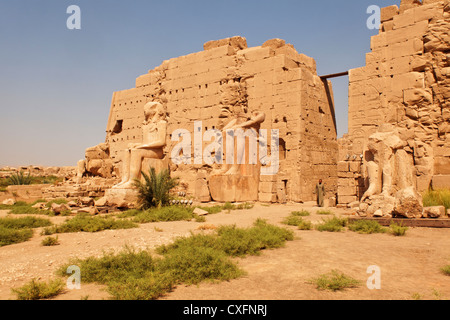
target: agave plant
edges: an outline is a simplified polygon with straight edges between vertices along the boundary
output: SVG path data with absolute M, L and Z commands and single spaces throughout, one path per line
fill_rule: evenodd
M 23 171 L 18 172 L 20 173 L 16 173 L 9 177 L 7 181 L 7 184 L 10 185 L 28 185 L 32 184 L 33 179 L 30 175 L 30 173 L 29 173 L 26 175 L 24 175 Z
M 154 207 L 160 207 L 169 205 L 171 200 L 170 191 L 174 188 L 179 184 L 178 178 L 171 178 L 169 170 L 164 170 L 157 174 L 155 168 L 150 168 L 149 173 L 141 172 L 143 177 L 144 181 L 136 179 L 134 182 L 134 186 L 138 189 L 138 198 L 141 208 L 141 209 L 145 210 Z

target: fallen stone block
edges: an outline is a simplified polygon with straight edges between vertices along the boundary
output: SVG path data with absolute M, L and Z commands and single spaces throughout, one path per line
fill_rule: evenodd
M 446 213 L 446 210 L 444 206 L 434 206 L 432 207 L 424 207 L 422 217 L 425 218 L 437 218 L 444 217 Z
M 193 212 L 193 213 L 198 215 L 199 216 L 204 216 L 209 214 L 208 212 L 204 210 L 199 208 L 195 208 Z

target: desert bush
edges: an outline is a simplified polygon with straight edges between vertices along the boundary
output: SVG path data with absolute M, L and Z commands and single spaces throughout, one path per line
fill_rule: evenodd
M 291 216 L 304 217 L 309 216 L 312 214 L 309 211 L 305 210 L 300 210 L 302 211 L 297 211 L 291 212 Z
M 139 300 L 153 300 L 157 299 L 173 289 L 175 285 L 173 278 L 170 274 L 158 273 L 148 273 L 145 277 L 139 278 L 130 277 L 125 281 L 113 281 L 108 284 L 107 292 L 111 294 L 113 300 L 130 300 L 134 301 Z
M 209 207 L 205 207 L 199 206 L 197 207 L 199 208 L 206 211 L 210 214 L 216 214 L 221 212 L 225 210 L 239 210 L 252 209 L 254 206 L 254 204 L 245 202 L 246 203 L 237 204 L 233 204 L 230 202 L 226 202 L 225 204 L 221 205 L 217 205 Z
M 153 258 L 148 251 L 138 251 L 128 248 L 119 253 L 104 253 L 103 258 L 92 257 L 82 260 L 77 259 L 60 268 L 59 273 L 64 276 L 68 266 L 77 264 L 83 271 L 83 280 L 87 282 L 97 282 L 107 285 L 108 291 L 114 299 L 127 300 L 147 300 L 159 298 L 178 284 L 197 284 L 204 281 L 220 281 L 234 279 L 244 274 L 230 258 L 230 256 L 240 256 L 257 253 L 257 250 L 280 247 L 286 240 L 293 239 L 292 233 L 284 229 L 269 225 L 264 220 L 258 220 L 253 227 L 245 229 L 238 229 L 234 227 L 222 227 L 213 234 L 192 234 L 188 237 L 180 237 L 171 244 L 157 247 L 156 251 L 162 258 Z
M 144 179 L 144 182 L 137 180 L 134 181 L 134 185 L 138 190 L 138 197 L 140 208 L 146 210 L 155 207 L 161 208 L 160 207 L 169 205 L 171 200 L 170 191 L 178 185 L 179 183 L 178 179 L 171 178 L 169 170 L 165 170 L 157 174 L 155 168 L 151 168 L 148 174 L 141 172 Z
M 214 205 L 216 206 L 206 207 L 199 206 L 197 207 L 208 212 L 208 214 L 216 214 L 222 212 L 223 208 L 223 206 L 219 205 Z
M 49 235 L 55 233 L 65 233 L 84 232 L 88 232 L 93 233 L 108 230 L 127 229 L 134 228 L 138 227 L 138 225 L 128 220 L 117 220 L 113 218 L 109 217 L 93 217 L 83 214 L 67 220 L 62 224 L 45 230 L 44 229 L 43 234 Z
M 252 209 L 254 206 L 254 204 L 245 202 L 245 203 L 240 204 L 236 205 L 235 206 L 235 210 L 243 210 Z
M 393 223 L 390 225 L 391 233 L 395 236 L 403 236 L 405 235 L 407 230 L 408 230 L 408 227 L 405 227 L 401 225 L 395 224 L 397 223 Z
M 330 210 L 320 209 L 322 210 L 318 210 L 316 213 L 316 214 L 321 215 L 333 215 L 333 212 Z
M 227 255 L 234 256 L 257 255 L 264 249 L 278 248 L 284 245 L 285 241 L 293 241 L 293 234 L 291 231 L 268 224 L 262 220 L 258 220 L 253 227 L 245 229 L 240 229 L 233 226 L 224 226 L 217 229 L 218 237 L 216 247 L 224 251 Z
M 309 221 L 307 221 L 303 220 L 301 216 L 298 216 L 292 215 L 285 218 L 282 223 L 287 225 L 294 226 L 298 227 L 300 231 L 301 230 L 311 230 L 312 228 L 312 223 Z
M 0 247 L 2 247 L 8 245 L 19 243 L 27 241 L 33 236 L 33 230 L 29 229 L 19 229 L 19 230 L 0 227 Z
M 234 279 L 242 275 L 242 271 L 231 261 L 223 251 L 214 248 L 202 246 L 192 246 L 179 249 L 170 250 L 165 257 L 157 266 L 161 273 L 169 274 L 171 278 L 173 278 L 176 283 L 197 284 L 206 280 L 217 280 L 222 281 Z
M 47 210 L 42 210 L 35 208 L 31 207 L 36 203 L 29 204 L 25 202 L 20 201 L 15 203 L 15 204 L 11 206 L 7 205 L 1 205 L 0 203 L 0 210 L 9 210 L 11 214 L 18 214 L 16 215 L 24 214 L 45 215 L 47 215 L 51 212 Z
M 32 184 L 58 184 L 56 183 L 61 182 L 65 179 L 64 178 L 58 177 L 51 175 L 53 176 L 36 177 L 32 177 Z
M 86 259 L 74 259 L 66 265 L 63 265 L 57 272 L 62 276 L 66 276 L 67 268 L 72 265 L 77 265 L 83 272 L 83 280 L 89 283 L 96 282 L 106 284 L 116 281 L 124 281 L 131 277 L 138 278 L 145 277 L 146 273 L 155 271 L 155 265 L 156 261 L 148 251 L 136 251 L 134 248 L 126 247 L 120 253 L 108 252 L 104 252 L 102 257 L 90 257 Z
M 333 217 L 333 218 L 326 220 L 325 220 L 320 224 L 316 226 L 317 230 L 322 232 L 326 231 L 327 232 L 340 232 L 347 225 L 348 221 L 348 220 L 343 218 Z
M 383 233 L 387 230 L 381 226 L 377 221 L 369 220 L 358 220 L 352 222 L 348 225 L 349 230 L 363 234 Z
M 449 265 L 442 267 L 441 270 L 443 274 L 450 276 L 450 265 Z
M 194 218 L 196 222 L 201 223 L 206 222 L 206 217 L 202 216 L 195 215 Z
M 35 300 L 46 299 L 51 298 L 60 294 L 63 290 L 65 285 L 60 279 L 52 280 L 47 283 L 38 281 L 34 279 L 28 283 L 21 287 L 17 289 L 12 289 L 13 293 L 15 293 L 17 297 L 17 300 Z
M 167 206 L 169 207 L 154 208 L 139 212 L 139 211 L 131 212 L 136 214 L 133 219 L 134 222 L 139 223 L 166 222 L 175 221 L 182 221 L 186 220 L 188 221 L 194 218 L 193 210 L 192 208 L 173 206 Z
M 8 218 L 0 218 L 0 227 L 4 227 L 5 228 L 19 230 L 17 229 L 33 228 L 46 227 L 51 225 L 52 224 L 49 220 L 40 218 L 32 217 L 15 218 L 11 218 L 7 217 Z
M 326 290 L 335 291 L 342 290 L 348 288 L 353 288 L 358 287 L 361 283 L 357 280 L 350 277 L 342 273 L 337 270 L 332 270 L 330 273 L 321 275 L 317 278 L 312 279 L 308 282 L 314 284 L 318 290 Z
M 429 190 L 423 194 L 423 203 L 425 207 L 436 206 L 443 206 L 447 209 L 446 210 L 450 209 L 450 189 L 440 189 L 436 190 Z
M 59 241 L 58 237 L 47 237 L 43 239 L 41 243 L 42 246 L 55 246 L 60 244 Z

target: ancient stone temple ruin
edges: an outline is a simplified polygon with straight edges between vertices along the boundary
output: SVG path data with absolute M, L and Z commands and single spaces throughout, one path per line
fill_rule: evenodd
M 399 8 L 395 5 L 381 9 L 381 32 L 371 38 L 371 52 L 366 55 L 366 66 L 349 71 L 349 131 L 347 136 L 339 141 L 340 147 L 338 170 L 339 179 L 338 194 L 339 203 L 346 204 L 362 200 L 364 210 L 368 205 L 370 214 L 380 209 L 383 214 L 389 214 L 396 205 L 395 201 L 408 196 L 418 207 L 417 211 L 397 209 L 397 212 L 409 211 L 408 215 L 419 215 L 421 210 L 418 192 L 424 191 L 431 187 L 437 188 L 450 187 L 450 1 L 409 1 L 403 0 Z
M 253 201 L 276 202 L 313 200 L 313 191 L 316 183 L 321 177 L 333 191 L 337 189 L 337 175 L 336 158 L 337 150 L 336 131 L 331 83 L 322 80 L 317 74 L 315 60 L 295 51 L 293 46 L 280 39 L 270 40 L 258 47 L 248 48 L 246 39 L 238 37 L 205 43 L 203 51 L 166 61 L 160 66 L 137 78 L 136 88 L 114 93 L 107 128 L 106 143 L 87 150 L 85 165 L 88 172 L 103 176 L 117 175 L 122 177 L 125 173 L 124 159 L 131 146 L 143 145 L 145 116 L 144 107 L 149 104 L 159 104 L 163 110 L 165 142 L 160 155 L 151 159 L 144 158 L 139 169 L 148 170 L 149 166 L 170 169 L 172 175 L 180 177 L 186 193 L 201 201 Z M 269 134 L 265 137 L 268 145 L 268 159 L 279 160 L 275 174 L 261 174 L 264 164 L 258 163 L 250 164 L 248 142 L 245 150 L 246 157 L 240 167 L 201 162 L 173 163 L 171 155 L 179 140 L 174 134 L 178 129 L 187 130 L 192 140 L 199 135 L 201 149 L 205 150 L 212 140 L 205 137 L 205 133 L 212 129 L 222 131 L 228 127 L 240 126 L 244 129 L 266 130 Z M 276 155 L 271 154 L 271 132 L 278 129 L 279 145 Z M 195 150 L 193 140 L 192 147 L 186 152 L 194 157 Z M 266 165 L 275 165 L 269 161 Z
M 432 187 L 450 187 L 450 1 L 402 0 L 400 7 L 394 5 L 382 9 L 380 32 L 371 38 L 371 52 L 366 54 L 366 66 L 349 71 L 349 133 L 337 141 L 332 83 L 317 75 L 315 60 L 298 52 L 293 46 L 280 39 L 270 40 L 258 47 L 248 48 L 246 38 L 236 37 L 205 43 L 203 51 L 164 61 L 160 66 L 137 78 L 135 88 L 113 93 L 105 143 L 86 150 L 86 159 L 79 163 L 79 178 L 85 174 L 123 180 L 111 191 L 118 194 L 142 170 L 168 168 L 173 176 L 180 177 L 184 193 L 200 201 L 223 201 L 301 202 L 314 200 L 314 189 L 318 180 L 323 179 L 326 185 L 328 204 L 359 208 L 360 214 L 419 216 L 422 208 L 420 192 Z M 227 144 L 226 129 L 254 130 L 258 136 L 255 142 L 268 146 L 265 162 L 260 151 L 251 148 L 250 135 L 242 151 L 235 143 Z M 210 163 L 196 160 L 210 149 L 213 140 L 223 142 L 222 148 L 215 148 L 213 154 L 224 156 L 225 163 Z M 173 161 L 174 154 L 183 156 L 186 161 Z M 275 164 L 277 169 L 271 174 L 263 174 Z M 270 141 L 279 137 L 279 145 L 274 147 Z M 178 148 L 181 141 L 188 142 L 188 147 Z M 251 162 L 251 154 L 257 154 L 257 162 Z M 272 130 L 277 130 L 278 136 L 274 136 Z M 231 161 L 240 157 L 241 162 Z

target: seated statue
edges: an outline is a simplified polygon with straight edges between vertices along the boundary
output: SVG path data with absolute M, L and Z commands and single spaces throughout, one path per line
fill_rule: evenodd
M 264 113 L 258 111 L 254 111 L 249 118 L 246 114 L 240 113 L 235 116 L 223 129 L 225 136 L 227 130 L 248 129 L 252 129 L 256 130 L 257 135 L 260 128 L 260 124 L 264 122 L 266 117 Z M 240 144 L 238 143 L 235 157 L 240 157 L 240 159 L 234 159 L 233 164 L 224 164 L 221 169 L 212 173 L 212 175 L 236 175 L 240 174 L 240 165 L 244 163 L 242 157 L 244 156 L 245 144 Z
M 140 177 L 143 159 L 163 159 L 163 150 L 166 145 L 166 141 L 167 125 L 165 109 L 160 103 L 154 102 L 149 102 L 144 107 L 145 120 L 142 126 L 143 138 L 142 144 L 130 144 L 126 150 L 124 151 L 122 175 L 122 181 L 112 188 L 119 189 L 129 189 L 133 188 L 134 181 Z

